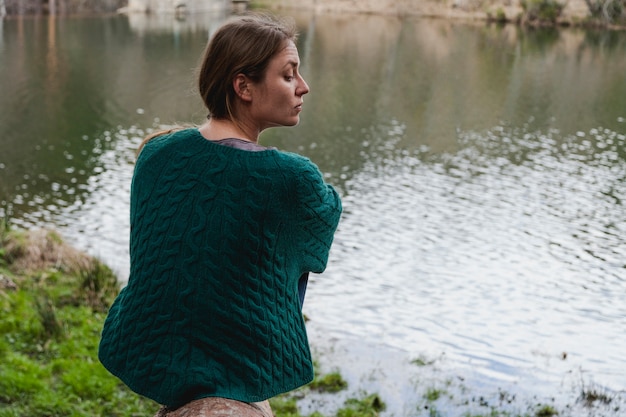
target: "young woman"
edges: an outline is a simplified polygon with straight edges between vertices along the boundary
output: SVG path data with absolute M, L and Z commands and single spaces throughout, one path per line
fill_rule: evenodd
M 325 183 L 317 167 L 305 157 L 258 145 L 259 133 L 270 127 L 297 125 L 309 87 L 300 74 L 295 28 L 268 16 L 247 16 L 228 21 L 213 35 L 206 49 L 199 75 L 199 91 L 209 112 L 208 121 L 198 128 L 182 128 L 153 135 L 143 142 L 135 168 L 131 191 L 131 267 L 128 283 L 111 307 L 102 334 L 99 357 L 104 366 L 136 392 L 164 405 L 159 416 L 208 415 L 222 414 L 272 416 L 267 399 L 310 382 L 313 377 L 312 361 L 301 309 L 308 272 L 323 272 L 342 209 L 337 191 Z

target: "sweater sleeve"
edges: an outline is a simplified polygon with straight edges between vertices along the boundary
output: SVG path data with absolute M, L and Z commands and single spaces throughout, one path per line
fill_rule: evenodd
M 292 177 L 294 181 L 293 195 L 295 199 L 295 221 L 299 239 L 295 243 L 300 255 L 304 262 L 301 272 L 309 272 L 320 273 L 325 270 L 333 238 L 339 222 L 342 210 L 341 200 L 336 190 L 324 181 L 321 173 L 317 166 L 305 157 L 299 157 L 296 171 Z

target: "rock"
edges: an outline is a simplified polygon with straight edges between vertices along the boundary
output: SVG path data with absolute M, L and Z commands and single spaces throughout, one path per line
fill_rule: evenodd
M 193 401 L 175 410 L 170 410 L 165 406 L 153 417 L 272 417 L 273 415 L 268 401 L 253 403 L 248 403 L 217 397 L 209 397 Z

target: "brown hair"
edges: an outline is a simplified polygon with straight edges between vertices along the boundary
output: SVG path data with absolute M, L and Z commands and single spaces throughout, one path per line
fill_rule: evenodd
M 238 74 L 244 74 L 255 82 L 262 81 L 269 63 L 274 56 L 285 47 L 288 41 L 297 42 L 297 31 L 293 22 L 280 19 L 268 14 L 248 14 L 230 20 L 221 26 L 214 34 L 205 49 L 198 75 L 198 84 L 199 92 L 205 105 L 209 112 L 208 117 L 218 119 L 227 119 L 237 123 L 233 110 L 233 104 L 236 97 L 232 82 Z M 159 131 L 148 135 L 140 144 L 138 153 L 149 139 L 180 129 L 174 128 L 169 130 Z
M 244 74 L 255 82 L 262 81 L 271 58 L 286 46 L 287 41 L 296 41 L 297 34 L 294 25 L 265 14 L 255 14 L 237 18 L 225 24 L 215 33 L 205 49 L 198 81 L 199 92 L 209 112 L 209 117 L 234 120 L 233 105 L 236 96 L 232 83 L 236 75 Z

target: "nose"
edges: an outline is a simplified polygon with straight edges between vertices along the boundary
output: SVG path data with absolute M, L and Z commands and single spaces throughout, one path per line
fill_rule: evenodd
M 310 90 L 308 85 L 302 76 L 300 76 L 299 79 L 299 83 L 296 90 L 296 95 L 301 96 L 308 93 Z

